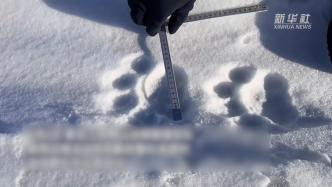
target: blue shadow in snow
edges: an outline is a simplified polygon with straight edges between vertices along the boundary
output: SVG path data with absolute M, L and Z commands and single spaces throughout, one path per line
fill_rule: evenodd
M 256 18 L 256 24 L 260 31 L 260 40 L 265 47 L 272 52 L 281 57 L 323 72 L 332 73 L 332 65 L 328 56 L 327 35 L 329 22 L 332 16 L 327 5 L 322 4 L 309 0 L 288 0 L 282 1 L 268 0 L 264 0 L 267 4 L 269 8 L 268 12 L 259 13 Z M 312 30 L 277 30 L 274 28 L 275 14 L 285 14 L 285 22 L 287 19 L 287 15 L 290 14 L 309 14 L 311 15 L 309 20 L 312 24 Z
M 8 123 L 0 120 L 0 134 L 14 134 L 22 130 L 22 126 L 21 125 L 13 124 Z
M 150 55 L 150 51 L 146 44 L 146 39 L 147 35 L 144 30 L 140 27 L 134 24 L 130 17 L 130 11 L 126 0 L 43 0 L 48 6 L 55 9 L 65 13 L 77 16 L 97 22 L 102 24 L 114 26 L 128 30 L 139 34 L 138 38 L 138 42 L 141 48 L 145 53 L 146 55 Z

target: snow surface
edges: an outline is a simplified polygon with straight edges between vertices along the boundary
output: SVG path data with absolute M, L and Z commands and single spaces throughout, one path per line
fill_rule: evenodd
M 200 126 L 211 125 L 252 126 L 265 127 L 269 130 L 271 145 L 269 152 L 274 158 L 270 166 L 262 170 L 254 170 L 246 171 L 222 169 L 218 172 L 196 172 L 174 173 L 162 172 L 156 176 L 142 173 L 44 172 L 23 170 L 20 157 L 21 131 L 22 127 L 37 124 L 49 125 L 58 124 L 79 125 L 166 124 L 170 122 L 167 88 L 163 76 L 164 72 L 159 41 L 158 37 L 147 37 L 143 29 L 134 25 L 130 20 L 126 0 L 2 0 L 0 7 L 0 134 L 0 186 L 267 186 L 332 186 L 331 169 L 332 143 L 332 75 L 332 68 L 329 62 L 326 47 L 326 35 L 328 23 L 332 16 L 332 4 L 330 0 L 268 0 L 269 12 L 234 16 L 185 24 L 178 33 L 169 37 L 170 46 L 179 88 L 180 96 L 184 112 L 184 124 L 190 123 Z M 309 31 L 273 31 L 274 15 L 277 13 L 311 13 L 313 28 Z M 242 1 L 237 0 L 198 0 L 194 12 L 201 12 L 255 3 L 259 0 Z

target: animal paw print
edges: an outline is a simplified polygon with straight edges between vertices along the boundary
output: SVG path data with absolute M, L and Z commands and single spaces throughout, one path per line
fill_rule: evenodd
M 137 125 L 156 125 L 169 124 L 173 123 L 173 117 L 171 111 L 171 105 L 168 86 L 167 81 L 165 74 L 164 66 L 161 62 L 161 64 L 157 65 L 154 69 L 146 78 L 143 85 L 144 94 L 146 99 L 147 105 L 135 114 L 131 119 L 131 123 Z M 183 119 L 180 123 L 184 123 L 189 122 L 193 120 L 193 116 L 195 116 L 196 108 L 188 90 L 188 79 L 184 69 L 177 66 L 173 65 L 174 74 L 176 79 L 181 108 Z
M 155 64 L 147 57 L 135 54 L 133 55 L 129 55 L 120 62 L 120 66 L 103 74 L 100 81 L 101 92 L 95 97 L 95 101 L 97 108 L 106 114 L 110 114 L 118 118 L 122 117 L 127 120 L 125 123 L 150 125 L 151 124 L 159 124 L 172 122 L 171 108 L 167 81 L 165 77 L 165 72 L 163 64 Z M 177 82 L 178 89 L 183 115 L 193 110 L 191 98 L 189 97 L 187 76 L 184 70 L 180 67 L 174 66 L 174 72 Z
M 274 164 L 286 163 L 297 159 L 324 163 L 331 166 L 331 158 L 329 155 L 305 148 L 293 148 L 287 145 L 277 141 L 271 141 L 270 134 L 279 134 L 302 127 L 304 121 L 321 120 L 326 120 L 320 112 L 316 112 L 319 116 L 311 115 L 300 116 L 299 112 L 293 104 L 293 100 L 289 92 L 289 84 L 287 79 L 279 74 L 257 69 L 253 66 L 240 66 L 237 64 L 229 64 L 222 68 L 216 77 L 207 82 L 206 92 L 212 100 L 207 102 L 206 107 L 209 107 L 221 114 L 228 120 L 229 124 L 239 127 L 240 133 L 247 136 L 246 142 L 250 142 L 249 153 L 253 150 L 255 154 L 253 158 L 258 158 L 264 161 L 268 160 Z M 220 110 L 214 108 L 216 103 L 223 104 L 218 106 L 226 110 Z M 315 108 L 309 106 L 308 114 L 312 114 Z M 262 148 L 263 152 L 255 151 L 256 147 Z M 249 154 L 245 152 L 246 157 Z
M 95 101 L 96 107 L 104 113 L 112 114 L 116 116 L 130 115 L 134 110 L 136 108 L 140 105 L 142 98 L 138 92 L 141 90 L 145 77 L 151 72 L 155 65 L 149 58 L 143 55 L 139 54 L 133 54 L 129 55 L 121 60 L 118 67 L 109 71 L 105 72 L 101 77 L 99 84 L 102 93 L 97 94 L 94 99 Z
M 252 80 L 256 72 L 256 68 L 249 66 L 244 66 L 232 70 L 231 72 L 230 70 L 229 77 L 230 81 L 226 82 L 221 82 L 215 86 L 213 88 L 215 92 L 220 98 L 225 99 L 229 99 L 228 103 L 226 104 L 228 111 L 228 116 L 231 117 L 239 116 L 245 113 L 248 113 L 248 110 L 245 104 L 246 103 L 242 103 L 240 90 L 244 84 L 246 84 Z
M 291 126 L 296 122 L 299 116 L 299 112 L 292 103 L 292 99 L 289 93 L 289 85 L 287 80 L 282 75 L 275 73 L 270 73 L 266 71 L 257 69 L 253 66 L 236 66 L 228 69 L 227 76 L 224 81 L 216 82 L 212 87 L 213 91 L 217 98 L 222 100 L 225 108 L 224 113 L 228 118 L 238 118 L 236 124 L 240 126 L 253 128 L 254 129 L 266 128 L 268 126 L 272 126 L 276 124 L 284 126 Z

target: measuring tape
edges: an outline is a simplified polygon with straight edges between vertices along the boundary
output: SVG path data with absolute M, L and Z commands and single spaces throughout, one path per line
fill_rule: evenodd
M 165 69 L 165 74 L 167 79 L 169 91 L 170 93 L 171 103 L 173 118 L 174 121 L 178 121 L 182 119 L 181 108 L 180 102 L 177 89 L 176 80 L 174 74 L 171 57 L 167 38 L 166 27 L 162 25 L 161 31 L 159 34 L 161 45 L 164 63 Z
M 223 17 L 232 15 L 243 14 L 254 12 L 266 11 L 267 9 L 267 5 L 263 3 L 259 3 L 261 4 L 247 6 L 234 8 L 222 10 L 220 10 L 204 13 L 197 14 L 188 16 L 187 20 L 184 22 L 191 22 L 208 19 L 220 17 Z
M 178 121 L 182 119 L 181 108 L 180 101 L 173 69 L 171 57 L 168 42 L 166 29 L 167 21 L 162 27 L 159 34 L 165 69 L 166 79 L 167 77 L 168 86 L 170 94 L 172 111 L 174 121 Z M 191 22 L 208 19 L 227 16 L 255 12 L 266 11 L 267 9 L 266 4 L 260 3 L 260 4 L 241 7 L 210 12 L 197 14 L 188 16 L 187 20 L 184 22 Z

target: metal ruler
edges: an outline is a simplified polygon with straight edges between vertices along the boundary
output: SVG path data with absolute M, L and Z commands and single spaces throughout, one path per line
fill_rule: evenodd
M 204 13 L 197 14 L 188 16 L 187 20 L 184 22 L 191 22 L 208 19 L 220 17 L 230 16 L 231 15 L 244 14 L 254 12 L 266 11 L 267 9 L 267 5 L 264 3 L 259 3 L 259 4 L 247 6 L 240 7 L 222 10 L 220 10 Z
M 168 86 L 170 94 L 171 103 L 173 118 L 174 121 L 178 121 L 182 119 L 181 108 L 179 96 L 177 88 L 176 81 L 173 68 L 168 42 L 166 29 L 167 21 L 162 27 L 159 34 L 165 69 L 166 79 L 167 77 Z M 191 22 L 208 19 L 227 16 L 255 12 L 264 11 L 268 10 L 266 4 L 261 3 L 259 4 L 253 5 L 234 8 L 203 13 L 188 16 L 186 22 Z
M 167 79 L 170 95 L 171 103 L 173 118 L 174 121 L 178 121 L 182 119 L 181 108 L 179 97 L 177 89 L 176 81 L 172 64 L 172 62 L 169 47 L 167 38 L 166 27 L 162 25 L 161 31 L 159 34 L 164 63 L 165 69 L 165 74 Z

